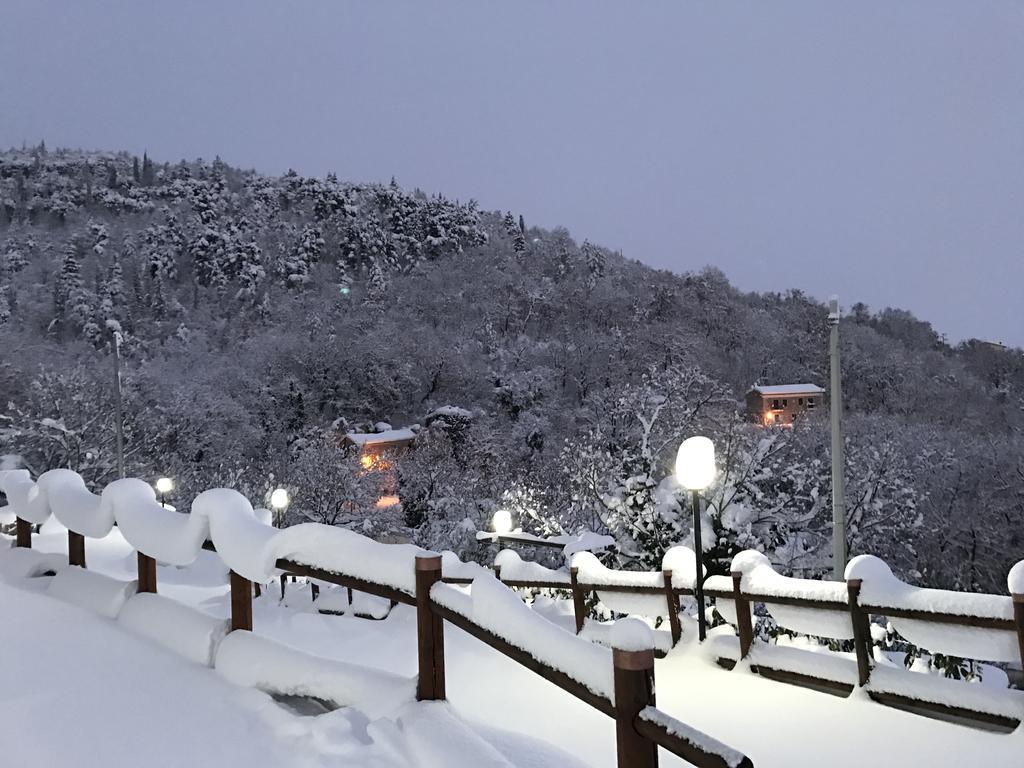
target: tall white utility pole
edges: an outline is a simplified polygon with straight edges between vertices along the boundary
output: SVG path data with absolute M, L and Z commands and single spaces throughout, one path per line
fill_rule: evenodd
M 842 429 L 842 395 L 839 344 L 839 326 L 840 314 L 837 296 L 832 296 L 830 303 L 830 311 L 828 317 L 830 328 L 830 363 L 831 373 L 830 396 L 833 526 L 833 578 L 838 581 L 844 581 L 847 557 L 846 542 L 844 456 L 844 445 Z
M 115 416 L 116 422 L 115 426 L 117 473 L 119 478 L 125 478 L 123 434 L 123 414 L 121 390 L 120 362 L 119 355 L 122 338 L 120 331 L 116 328 L 112 328 L 112 347 L 114 367 Z

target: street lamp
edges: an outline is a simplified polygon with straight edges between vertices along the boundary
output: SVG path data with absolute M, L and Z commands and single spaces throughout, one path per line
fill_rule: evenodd
M 156 481 L 155 486 L 157 491 L 160 495 L 160 500 L 161 506 L 166 506 L 166 496 L 173 490 L 174 484 L 172 479 L 168 477 L 161 477 Z
M 675 468 L 677 480 L 681 485 L 691 491 L 691 504 L 693 519 L 693 530 L 696 574 L 695 585 L 695 596 L 698 608 L 698 620 L 699 640 L 704 641 L 706 637 L 706 620 L 703 587 L 703 551 L 701 537 L 700 508 L 700 492 L 711 484 L 715 476 L 714 445 L 709 438 L 698 436 L 686 439 L 680 446 L 677 455 Z
M 270 496 L 270 504 L 276 514 L 277 521 L 283 524 L 284 512 L 290 502 L 290 498 L 286 489 L 280 487 L 273 490 Z
M 512 532 L 513 524 L 511 514 L 508 510 L 501 509 L 495 512 L 492 519 L 492 525 L 495 532 L 500 535 Z

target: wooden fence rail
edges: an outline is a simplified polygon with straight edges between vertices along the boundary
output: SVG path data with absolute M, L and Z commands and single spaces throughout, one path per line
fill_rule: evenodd
M 445 700 L 444 622 L 450 623 L 616 721 L 617 768 L 657 768 L 659 746 L 700 768 L 753 768 L 752 762 L 744 755 L 740 762 L 726 763 L 720 753 L 683 739 L 665 727 L 640 716 L 654 707 L 654 650 L 625 652 L 613 649 L 614 702 L 597 694 L 562 671 L 533 657 L 529 652 L 510 643 L 466 617 L 430 599 L 430 589 L 437 583 L 470 584 L 472 579 L 442 578 L 441 557 L 434 555 L 415 558 L 415 591 L 411 593 L 386 585 L 284 559 L 277 560 L 274 566 L 285 573 L 311 578 L 415 607 L 417 614 L 418 677 L 416 697 L 420 700 Z M 505 586 L 571 589 L 577 609 L 577 632 L 582 626 L 583 594 L 588 591 L 618 591 L 643 594 L 665 594 L 676 612 L 673 636 L 677 641 L 678 595 L 690 592 L 671 588 L 671 571 L 665 573 L 667 587 L 619 587 L 577 583 L 574 568 L 571 584 L 507 580 Z M 232 570 L 229 574 L 232 631 L 252 631 L 254 583 Z M 139 551 L 137 557 L 139 592 L 157 593 L 156 559 Z M 85 567 L 85 536 L 69 531 L 69 564 Z M 31 525 L 19 519 L 17 546 L 31 547 Z M 206 541 L 201 548 L 216 552 L 213 541 Z

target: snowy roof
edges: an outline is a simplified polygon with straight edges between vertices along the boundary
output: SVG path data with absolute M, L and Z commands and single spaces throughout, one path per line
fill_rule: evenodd
M 473 418 L 473 413 L 466 409 L 450 405 L 446 405 L 435 409 L 425 416 L 427 420 L 431 420 L 435 418 L 449 417 L 469 420 Z
M 354 444 L 361 447 L 376 445 L 395 443 L 405 443 L 410 442 L 415 439 L 415 434 L 410 428 L 403 428 L 374 433 L 357 433 L 351 432 L 346 434 L 346 438 Z
M 807 383 L 798 383 L 794 384 L 768 385 L 755 385 L 751 391 L 764 395 L 772 396 L 779 395 L 821 395 L 826 392 L 823 388 L 813 384 Z

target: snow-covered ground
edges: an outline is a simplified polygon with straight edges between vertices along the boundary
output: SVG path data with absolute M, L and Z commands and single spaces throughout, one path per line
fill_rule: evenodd
M 44 578 L 0 584 L 0 641 L 6 664 L 0 702 L 0 724 L 6 765 L 111 767 L 132 765 L 345 766 L 515 765 L 526 768 L 615 765 L 613 721 L 458 630 L 446 625 L 447 705 L 411 703 L 372 717 L 353 707 L 314 716 L 297 714 L 259 691 L 230 684 L 217 672 L 188 661 L 110 621 L 43 594 Z M 866 761 L 902 766 L 1017 766 L 1024 751 L 1024 727 L 1009 735 L 991 734 L 893 710 L 856 695 L 846 700 L 762 679 L 745 671 L 723 671 L 688 639 L 656 667 L 658 706 L 667 713 L 748 754 L 759 768 L 860 766 Z M 412 677 L 416 672 L 414 611 L 399 605 L 384 622 L 307 612 L 309 587 L 289 584 L 288 607 L 280 606 L 276 583 L 254 605 L 254 632 L 322 657 Z M 225 569 L 216 554 L 203 551 L 195 564 L 184 568 L 159 567 L 160 593 L 219 617 L 229 615 Z M 89 568 L 122 579 L 135 578 L 135 554 L 115 529 L 106 539 L 86 542 Z M 43 551 L 66 553 L 66 533 L 51 522 L 33 545 Z M 682 765 L 676 757 L 662 753 L 662 766 Z

